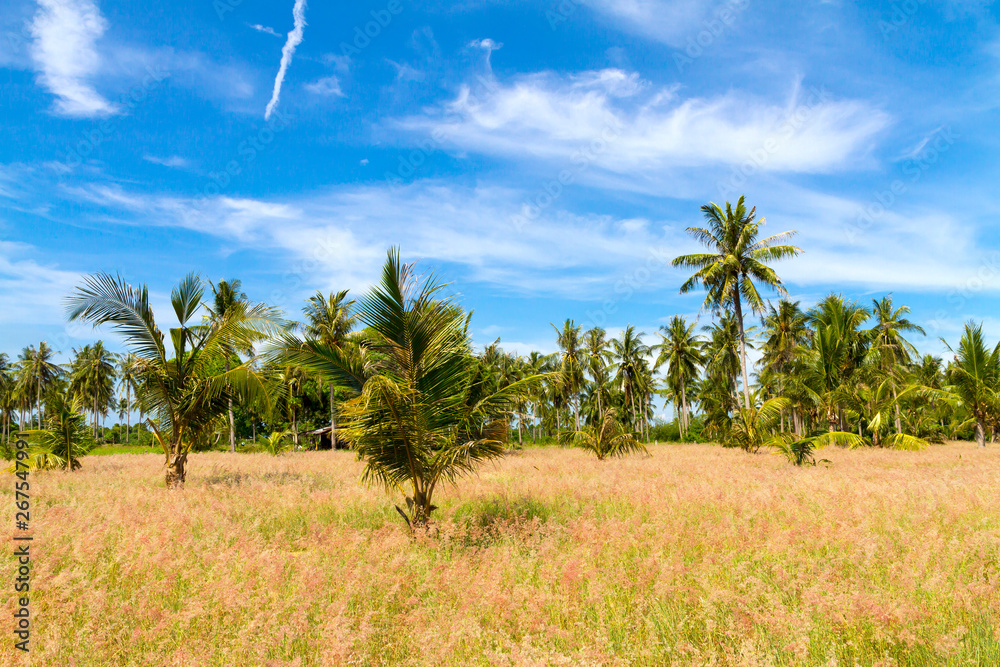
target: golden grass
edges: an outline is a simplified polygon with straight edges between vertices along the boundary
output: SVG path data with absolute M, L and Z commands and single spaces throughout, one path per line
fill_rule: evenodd
M 796 469 L 777 457 L 703 446 L 652 446 L 653 457 L 599 462 L 576 450 L 536 449 L 513 455 L 439 496 L 438 534 L 412 541 L 391 505 L 398 499 L 358 485 L 361 465 L 347 452 L 300 453 L 281 457 L 216 453 L 194 455 L 185 491 L 166 491 L 159 456 L 88 456 L 80 473 L 33 473 L 33 636 L 30 656 L 15 653 L 9 633 L 0 650 L 3 664 L 60 665 L 842 665 L 1000 665 L 1000 447 L 978 450 L 964 442 L 917 452 L 822 450 L 832 466 Z M 4 529 L 11 542 L 13 477 L 4 481 Z M 7 610 L 14 609 L 13 583 L 5 585 Z

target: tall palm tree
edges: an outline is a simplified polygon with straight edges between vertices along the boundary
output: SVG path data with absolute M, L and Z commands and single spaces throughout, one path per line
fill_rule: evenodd
M 951 392 L 971 414 L 976 426 L 976 440 L 979 447 L 986 447 L 986 424 L 1000 414 L 1000 343 L 991 351 L 987 346 L 983 337 L 982 326 L 969 321 L 965 326 L 951 370 L 952 380 Z
M 92 345 L 85 345 L 81 350 L 74 349 L 75 357 L 71 364 L 71 380 L 70 391 L 85 404 L 89 406 L 93 417 L 93 431 L 95 442 L 98 438 L 100 427 L 98 416 L 105 413 L 112 401 L 114 393 L 113 389 L 117 374 L 115 365 L 116 357 L 104 346 L 103 341 L 98 341 Z
M 903 336 L 903 332 L 913 332 L 926 335 L 924 329 L 904 317 L 911 311 L 906 305 L 894 309 L 891 294 L 879 300 L 873 300 L 874 307 L 872 313 L 876 321 L 875 326 L 868 332 L 869 346 L 869 356 L 886 378 L 892 379 L 892 393 L 895 400 L 895 427 L 897 433 L 902 433 L 901 415 L 898 400 L 898 385 L 904 368 L 918 352 Z
M 138 396 L 139 378 L 139 366 L 135 354 L 131 353 L 118 356 L 118 375 L 120 384 L 125 393 L 125 406 L 126 408 L 124 417 L 126 421 L 126 444 L 129 444 L 130 432 L 130 417 L 132 409 L 132 404 L 131 399 L 133 395 Z
M 15 395 L 15 382 L 12 367 L 9 360 L 9 356 L 5 353 L 0 353 L 0 414 L 2 414 L 3 423 L 2 430 L 2 442 L 5 443 L 9 440 L 11 417 L 16 404 L 14 399 Z
M 343 404 L 342 432 L 366 465 L 362 479 L 393 489 L 410 488 L 406 496 L 407 510 L 397 509 L 411 527 L 425 526 L 435 508 L 432 497 L 442 483 L 457 481 L 460 476 L 473 473 L 481 463 L 504 455 L 510 421 L 517 404 L 541 378 L 536 376 L 518 380 L 495 392 L 483 383 L 480 363 L 473 354 L 468 329 L 469 318 L 452 299 L 440 296 L 442 286 L 432 277 L 418 285 L 413 266 L 401 263 L 397 249 L 391 249 L 380 282 L 358 305 L 357 316 L 369 333 L 356 348 L 338 349 L 285 334 L 281 357 L 331 381 L 360 391 L 360 395 Z
M 668 325 L 660 327 L 661 343 L 652 347 L 659 352 L 653 368 L 666 364 L 667 383 L 674 394 L 680 399 L 679 422 L 680 436 L 684 438 L 690 423 L 689 420 L 688 389 L 694 379 L 698 377 L 700 367 L 704 365 L 703 341 L 694 331 L 697 323 L 688 324 L 683 316 L 673 316 Z
M 598 419 L 603 415 L 606 403 L 609 378 L 608 365 L 612 358 L 612 354 L 609 347 L 610 343 L 603 328 L 596 327 L 587 331 L 584 337 L 584 346 L 586 367 L 594 383 L 594 396 L 596 400 Z
M 551 325 L 557 334 L 557 343 L 561 350 L 561 375 L 560 380 L 566 395 L 573 403 L 576 430 L 580 430 L 579 393 L 584 385 L 585 352 L 581 338 L 582 326 L 576 325 L 572 319 L 567 319 L 564 323 L 562 330 L 557 329 L 554 324 Z
M 751 408 L 742 305 L 744 299 L 753 313 L 762 313 L 766 307 L 755 282 L 785 296 L 787 291 L 778 275 L 768 266 L 768 262 L 796 256 L 803 251 L 795 246 L 778 244 L 794 235 L 795 231 L 785 232 L 758 240 L 760 229 L 765 223 L 764 219 L 756 220 L 756 209 L 746 210 L 745 197 L 741 196 L 735 209 L 727 202 L 725 211 L 714 202 L 701 207 L 708 228 L 690 227 L 686 230 L 700 242 L 714 252 L 680 256 L 673 260 L 673 265 L 697 269 L 696 273 L 682 284 L 680 292 L 685 294 L 701 284 L 708 292 L 703 307 L 715 309 L 732 307 L 738 326 L 745 410 Z
M 221 326 L 225 321 L 227 315 L 242 304 L 247 304 L 247 296 L 242 290 L 242 281 L 237 279 L 220 280 L 218 284 L 208 281 L 213 294 L 212 304 L 205 307 L 208 311 L 207 317 L 211 326 L 216 327 Z M 235 425 L 232 394 L 227 397 L 227 413 L 229 428 L 230 451 L 235 453 L 236 449 L 235 440 Z M 235 349 L 227 349 L 224 360 L 226 371 L 230 371 L 231 359 L 237 356 L 240 351 Z
M 64 370 L 52 360 L 57 353 L 43 340 L 36 349 L 33 345 L 25 348 L 19 361 L 23 377 L 22 381 L 26 395 L 30 390 L 34 397 L 34 403 L 37 408 L 38 429 L 42 428 L 44 406 L 42 400 L 43 396 L 56 380 L 64 374 Z
M 202 307 L 203 286 L 196 274 L 189 274 L 171 292 L 171 304 L 179 326 L 170 330 L 171 351 L 165 346 L 165 337 L 156 324 L 146 286 L 132 287 L 119 276 L 96 274 L 87 278 L 67 300 L 69 319 L 89 322 L 97 326 L 108 325 L 121 336 L 136 357 L 142 384 L 144 406 L 157 417 L 148 422 L 165 455 L 167 488 L 182 488 L 186 477 L 186 462 L 194 441 L 205 437 L 218 417 L 225 413 L 228 395 L 233 394 L 248 402 L 255 403 L 265 412 L 270 410 L 272 389 L 268 380 L 248 361 L 226 371 L 222 370 L 224 360 L 232 349 L 247 349 L 264 336 L 275 335 L 285 326 L 275 310 L 265 305 L 237 304 L 216 327 L 191 323 Z
M 355 301 L 347 299 L 348 289 L 326 296 L 319 290 L 311 297 L 303 311 L 306 317 L 306 336 L 326 347 L 343 350 L 350 342 L 352 333 L 357 324 L 357 320 L 352 311 Z M 331 447 L 336 449 L 337 437 L 335 394 L 336 386 L 331 382 L 328 387 L 330 412 Z
M 628 325 L 619 338 L 612 339 L 612 354 L 617 366 L 615 380 L 630 410 L 631 418 L 630 424 L 631 428 L 637 428 L 639 420 L 638 408 L 644 407 L 644 399 L 649 388 L 645 386 L 644 379 L 645 371 L 648 364 L 646 358 L 649 353 L 649 349 L 642 341 L 643 336 L 632 325 Z
M 776 308 L 771 304 L 762 322 L 763 339 L 760 377 L 762 386 L 772 389 L 775 395 L 792 398 L 791 394 L 801 394 L 801 378 L 796 377 L 799 367 L 812 333 L 808 326 L 807 318 L 797 302 L 782 299 Z M 784 432 L 784 409 L 780 421 L 780 430 Z M 792 422 L 798 423 L 794 407 L 792 411 Z

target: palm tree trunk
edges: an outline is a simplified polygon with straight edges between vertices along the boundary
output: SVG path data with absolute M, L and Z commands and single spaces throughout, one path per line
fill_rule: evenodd
M 331 446 L 331 450 L 335 450 L 337 445 L 337 434 L 335 414 L 335 401 L 334 386 L 331 381 L 329 391 L 330 413 L 330 425 L 331 429 L 330 434 Z
M 688 422 L 688 408 L 686 398 L 686 385 L 682 371 L 680 380 L 681 382 L 681 420 L 683 425 L 682 432 L 682 441 L 686 438 L 689 423 Z
M 749 381 L 748 379 L 744 325 L 740 297 L 737 283 L 734 287 L 734 309 L 738 325 L 740 348 L 742 378 L 745 409 L 749 412 L 750 408 Z
M 186 457 L 182 455 L 174 455 L 167 467 L 165 478 L 166 487 L 169 489 L 179 489 L 184 487 L 186 475 L 185 465 L 186 461 Z M 174 450 L 179 449 L 179 444 L 173 444 Z
M 979 448 L 986 448 L 985 430 L 985 426 L 983 421 L 979 419 L 976 426 L 976 441 Z
M 39 375 L 38 381 L 36 386 L 37 392 L 37 398 L 38 420 L 38 429 L 41 430 L 42 428 L 42 413 L 41 390 L 41 378 Z
M 126 445 L 130 444 L 129 443 L 130 437 L 130 392 L 128 387 L 126 384 Z
M 897 433 L 902 433 L 901 416 L 898 400 L 898 396 L 897 389 L 893 386 L 893 390 L 895 413 L 895 425 Z

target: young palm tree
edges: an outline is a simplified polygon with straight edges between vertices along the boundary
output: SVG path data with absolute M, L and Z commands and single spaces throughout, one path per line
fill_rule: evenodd
M 413 266 L 401 263 L 397 249 L 391 249 L 380 282 L 357 306 L 357 318 L 369 331 L 356 348 L 339 349 L 286 334 L 283 347 L 275 353 L 286 362 L 301 366 L 331 382 L 360 391 L 360 395 L 343 404 L 341 432 L 366 464 L 362 480 L 405 492 L 408 511 L 396 508 L 412 528 L 425 526 L 435 508 L 432 497 L 441 484 L 474 472 L 481 463 L 503 455 L 509 435 L 510 419 L 518 401 L 524 399 L 541 378 L 536 376 L 518 380 L 495 392 L 482 385 L 479 362 L 472 353 L 467 316 L 451 299 L 441 297 L 442 286 L 431 277 L 418 285 Z
M 189 274 L 172 291 L 171 302 L 179 327 L 170 330 L 171 353 L 165 345 L 165 338 L 156 324 L 146 286 L 132 287 L 119 276 L 96 274 L 87 278 L 68 300 L 69 320 L 83 320 L 98 326 L 107 324 L 122 337 L 136 357 L 142 384 L 145 408 L 157 416 L 148 422 L 165 454 L 167 488 L 182 488 L 186 477 L 186 461 L 194 442 L 207 436 L 217 418 L 225 412 L 228 396 L 233 393 L 249 402 L 258 404 L 263 411 L 270 411 L 272 390 L 267 379 L 248 362 L 223 371 L 224 360 L 232 349 L 247 349 L 264 336 L 278 334 L 283 324 L 274 310 L 264 305 L 237 304 L 216 327 L 190 323 L 202 307 L 203 287 L 196 274 Z
M 309 300 L 303 311 L 306 317 L 306 336 L 319 342 L 326 347 L 342 349 L 351 342 L 351 335 L 357 323 L 356 317 L 352 314 L 352 308 L 355 302 L 347 299 L 348 291 L 344 290 L 326 297 L 320 290 L 316 292 Z M 331 439 L 331 448 L 336 449 L 337 437 L 335 395 L 336 386 L 330 382 L 328 388 L 329 396 Z
M 68 471 L 76 470 L 82 467 L 79 458 L 90 452 L 96 444 L 87 427 L 85 417 L 79 410 L 79 404 L 67 396 L 59 394 L 54 396 L 51 405 L 52 409 L 47 420 L 47 428 L 27 431 L 21 434 L 31 443 L 35 445 L 33 468 L 49 468 L 54 461 Z
M 615 408 L 608 408 L 603 414 L 599 422 L 573 434 L 573 439 L 576 445 L 596 455 L 598 459 L 602 461 L 608 458 L 621 457 L 634 453 L 643 453 L 649 456 L 649 451 L 637 438 L 637 434 L 626 431 L 618 420 Z
M 967 323 L 951 368 L 952 384 L 950 391 L 969 412 L 976 426 L 975 434 L 978 447 L 986 447 L 986 425 L 1000 413 L 1000 343 L 991 351 L 985 343 L 981 324 Z
M 292 445 L 288 440 L 289 431 L 283 430 L 271 433 L 267 436 L 262 444 L 262 449 L 273 456 L 278 456 L 284 453 L 290 449 Z
M 745 205 L 745 198 L 741 196 L 735 209 L 727 202 L 725 212 L 718 205 L 711 203 L 701 208 L 709 228 L 690 227 L 686 230 L 714 253 L 679 256 L 673 262 L 673 266 L 696 268 L 697 272 L 682 284 L 681 293 L 686 293 L 700 285 L 709 291 L 703 307 L 715 309 L 732 307 L 738 326 L 745 410 L 751 408 L 742 307 L 744 299 L 753 313 L 764 313 L 765 304 L 754 281 L 784 296 L 788 293 L 779 277 L 766 263 L 800 254 L 801 250 L 793 245 L 776 245 L 794 235 L 794 230 L 758 240 L 760 228 L 766 222 L 763 218 L 756 220 L 755 207 L 748 212 Z
M 694 331 L 696 323 L 688 324 L 682 316 L 674 316 L 668 325 L 660 327 L 661 343 L 652 347 L 659 352 L 653 368 L 666 364 L 667 368 L 667 383 L 673 393 L 680 400 L 679 427 L 681 438 L 685 437 L 689 424 L 688 390 L 693 380 L 698 377 L 699 369 L 706 361 L 703 351 L 704 343 Z
M 557 343 L 562 351 L 561 356 L 561 380 L 564 392 L 573 404 L 576 430 L 580 429 L 579 403 L 580 399 L 579 395 L 585 381 L 584 372 L 586 365 L 585 353 L 581 337 L 582 327 L 575 324 L 573 320 L 567 318 L 561 331 L 552 324 L 557 334 Z

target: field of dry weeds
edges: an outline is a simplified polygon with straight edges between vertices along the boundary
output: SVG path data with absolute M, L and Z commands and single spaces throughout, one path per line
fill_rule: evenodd
M 1000 446 L 978 451 L 966 442 L 915 452 L 823 450 L 832 465 L 797 469 L 778 457 L 703 446 L 652 446 L 653 457 L 600 463 L 575 450 L 530 449 L 485 468 L 480 476 L 441 493 L 436 531 L 413 541 L 392 506 L 396 498 L 358 485 L 361 465 L 347 452 L 300 453 L 279 457 L 214 453 L 194 455 L 185 491 L 165 491 L 160 457 L 149 455 L 88 456 L 80 473 L 33 473 L 33 635 L 30 655 L 14 651 L 9 632 L 0 649 L 3 664 L 60 665 L 805 665 L 1000 665 Z M 3 525 L 9 545 L 13 524 L 13 477 L 3 484 Z M 13 575 L 4 588 L 7 610 L 14 609 Z

